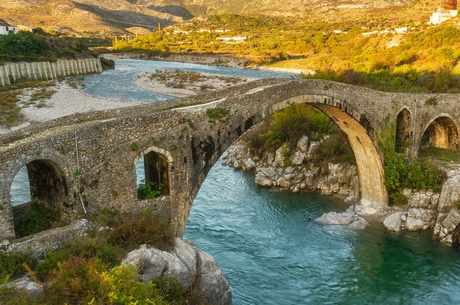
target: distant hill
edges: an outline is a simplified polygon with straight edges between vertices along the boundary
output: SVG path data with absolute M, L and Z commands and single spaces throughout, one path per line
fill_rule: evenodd
M 22 24 L 67 33 L 92 33 L 97 35 L 113 33 L 130 33 L 142 34 L 159 26 L 164 27 L 198 16 L 226 13 L 255 14 L 309 18 L 306 20 L 339 21 L 343 19 L 353 19 L 357 16 L 365 15 L 369 10 L 386 14 L 385 10 L 412 6 L 426 11 L 425 15 L 439 4 L 440 0 L 423 1 L 417 0 L 78 0 L 74 1 L 68 0 L 0 0 L 0 17 L 12 24 Z M 415 20 L 420 16 L 414 13 Z M 387 17 L 391 18 L 392 11 Z M 408 15 L 404 13 L 403 17 Z

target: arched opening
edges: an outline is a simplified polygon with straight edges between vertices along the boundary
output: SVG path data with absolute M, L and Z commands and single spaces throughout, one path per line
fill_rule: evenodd
M 71 207 L 67 204 L 68 191 L 65 176 L 63 172 L 55 162 L 47 160 L 34 160 L 19 170 L 14 179 L 10 190 L 10 194 L 15 233 L 17 238 L 28 236 L 46 230 L 59 226 L 67 224 L 70 220 Z
M 457 150 L 459 145 L 458 129 L 456 125 L 452 119 L 446 116 L 442 116 L 432 121 L 426 129 L 421 139 L 419 147 L 422 151 L 431 147 L 436 148 L 451 150 Z
M 379 155 L 365 127 L 359 122 L 341 109 L 329 105 L 312 103 L 311 105 L 317 108 L 331 118 L 343 132 L 347 135 L 348 141 L 352 149 L 355 156 L 358 174 L 360 189 L 360 204 L 364 206 L 374 205 L 377 206 L 386 206 L 388 203 L 388 195 L 384 184 L 383 165 Z
M 137 188 L 138 199 L 148 199 L 163 195 L 170 195 L 170 183 L 169 162 L 169 158 L 164 154 L 154 151 L 149 151 L 140 158 L 136 164 Z
M 401 153 L 405 152 L 408 147 L 410 147 L 410 140 L 412 136 L 411 132 L 411 128 L 410 124 L 411 116 L 410 112 L 405 108 L 400 111 L 397 117 L 396 122 L 397 123 L 395 147 L 397 152 Z

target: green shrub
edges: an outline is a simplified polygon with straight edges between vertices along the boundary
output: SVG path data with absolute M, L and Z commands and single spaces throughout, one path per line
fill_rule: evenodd
M 259 135 L 267 142 L 266 146 L 276 148 L 287 142 L 291 147 L 295 146 L 302 135 L 310 135 L 311 130 L 309 121 L 313 110 L 304 104 L 299 104 L 286 108 L 282 111 L 274 113 L 269 132 Z
M 319 151 L 316 155 L 315 159 L 323 161 L 333 161 L 341 163 L 355 163 L 355 158 L 352 150 L 345 134 L 335 125 L 330 130 L 328 136 L 324 141 L 321 146 Z
M 418 160 L 411 162 L 407 165 L 407 170 L 405 180 L 407 186 L 414 189 L 421 190 L 426 190 L 430 189 L 436 191 L 440 189 L 441 183 L 443 178 L 442 173 L 437 166 L 432 163 L 431 160 L 425 160 L 421 161 Z
M 401 206 L 402 205 L 406 205 L 408 204 L 408 200 L 406 196 L 404 196 L 401 192 L 398 192 L 390 194 L 390 201 L 392 204 Z
M 108 243 L 112 245 L 116 245 L 126 249 L 131 250 L 143 244 L 146 244 L 164 250 L 171 250 L 174 246 L 174 235 L 170 226 L 169 227 L 169 222 L 161 220 L 158 214 L 156 214 L 149 212 L 145 212 L 140 215 L 122 215 L 113 219 L 108 237 Z
M 132 142 L 130 146 L 131 151 L 135 151 L 139 149 L 139 147 L 137 143 L 138 142 Z
M 144 182 L 144 180 L 143 179 L 143 183 L 139 184 L 138 189 L 138 199 L 151 199 L 164 194 L 164 185 L 160 183 L 155 183 L 150 181 Z
M 13 253 L 14 254 L 7 255 L 0 252 L 0 285 L 3 281 L 15 279 L 20 277 L 27 273 L 27 270 L 24 265 L 25 264 L 32 267 L 33 263 L 31 257 Z
M 42 231 L 61 225 L 61 213 L 59 209 L 55 208 L 48 207 L 35 201 L 30 203 L 30 213 L 26 213 L 21 217 L 16 218 L 14 223 L 16 236 L 19 237 L 23 237 L 35 234 Z M 16 207 L 17 210 L 21 207 Z

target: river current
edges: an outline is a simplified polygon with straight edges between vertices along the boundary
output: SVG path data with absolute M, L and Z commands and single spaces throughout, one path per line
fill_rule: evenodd
M 322 225 L 314 222 L 322 213 L 347 209 L 342 202 L 314 193 L 304 193 L 294 194 L 262 188 L 255 184 L 253 175 L 225 167 L 220 159 L 209 173 L 193 205 L 183 239 L 193 239 L 198 248 L 214 256 L 231 286 L 234 304 L 460 304 L 460 250 L 447 247 L 432 239 L 430 233 L 392 233 L 385 230 L 382 225 L 374 224 L 363 230 L 353 230 L 338 226 Z M 122 98 L 154 102 L 172 97 L 145 91 L 131 83 L 137 74 L 158 69 L 178 69 L 235 76 L 259 78 L 272 77 L 291 77 L 289 74 L 190 64 L 153 61 L 119 60 L 116 64 L 116 69 L 86 78 L 86 93 L 109 98 Z M 28 201 L 26 172 L 22 171 L 16 178 L 12 190 L 13 201 L 18 203 Z

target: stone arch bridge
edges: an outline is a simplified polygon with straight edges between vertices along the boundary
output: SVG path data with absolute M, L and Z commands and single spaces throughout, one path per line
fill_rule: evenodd
M 121 109 L 77 114 L 12 132 L 0 138 L 0 239 L 16 240 L 15 217 L 10 199 L 12 181 L 22 166 L 27 166 L 32 200 L 60 209 L 68 222 L 80 218 L 82 210 L 96 211 L 103 207 L 113 207 L 125 210 L 134 210 L 151 205 L 170 220 L 178 236 L 182 235 L 194 199 L 212 166 L 229 146 L 246 130 L 274 112 L 294 104 L 307 103 L 324 112 L 346 133 L 356 158 L 360 184 L 360 205 L 386 206 L 389 200 L 383 182 L 383 161 L 376 144 L 376 135 L 387 122 L 397 121 L 397 138 L 407 144 L 409 155 L 416 156 L 423 134 L 427 131 L 433 146 L 458 150 L 460 104 L 457 95 L 443 94 L 439 95 L 386 93 L 344 84 L 319 80 L 267 79 L 193 97 L 160 102 Z M 142 200 L 138 198 L 135 166 L 140 157 L 144 157 L 146 180 L 164 184 L 165 196 Z

